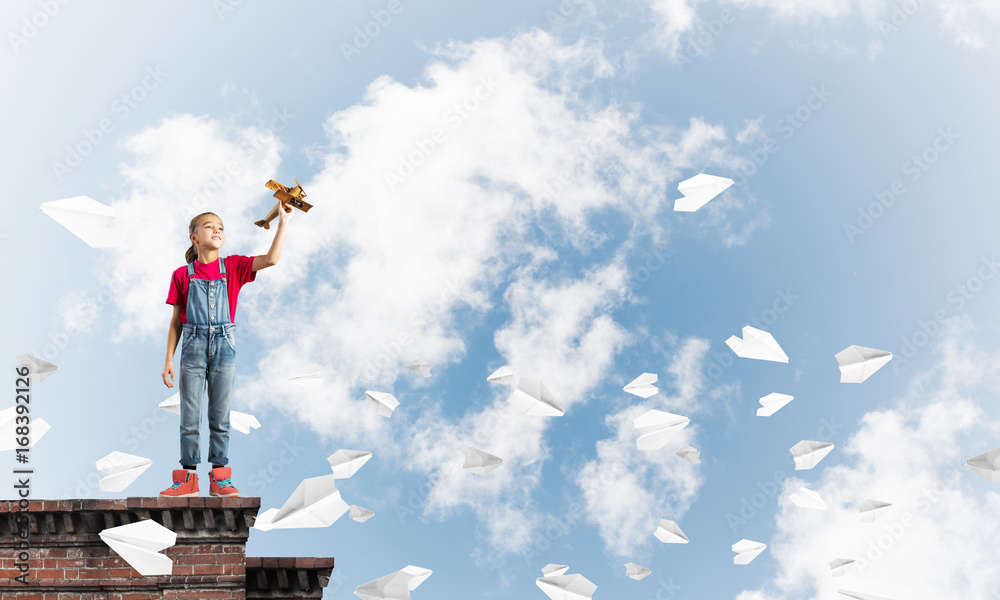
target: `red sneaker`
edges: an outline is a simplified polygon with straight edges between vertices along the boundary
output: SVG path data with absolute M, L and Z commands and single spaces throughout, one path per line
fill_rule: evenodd
M 211 469 L 209 474 L 210 478 L 210 495 L 220 497 L 235 497 L 239 496 L 239 492 L 231 483 L 231 468 L 227 467 L 220 467 Z
M 200 494 L 198 484 L 197 472 L 189 471 L 185 469 L 177 469 L 172 472 L 173 483 L 171 487 L 159 493 L 160 497 L 198 497 Z

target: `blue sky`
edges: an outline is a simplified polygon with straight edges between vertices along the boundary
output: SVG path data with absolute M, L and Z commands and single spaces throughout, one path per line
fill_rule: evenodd
M 203 209 L 220 213 L 229 235 L 223 253 L 265 253 L 271 235 L 252 226 L 272 206 L 265 180 L 301 180 L 316 208 L 293 218 L 281 262 L 242 290 L 235 409 L 256 414 L 264 426 L 248 436 L 233 431 L 229 454 L 236 486 L 278 508 L 303 478 L 328 474 L 326 457 L 342 447 L 372 451 L 374 459 L 340 487 L 345 499 L 377 514 L 361 525 L 344 517 L 328 529 L 252 532 L 248 555 L 335 556 L 338 564 L 325 597 L 348 598 L 356 586 L 412 564 L 435 571 L 414 598 L 542 598 L 534 580 L 547 563 L 566 564 L 599 586 L 594 598 L 728 598 L 758 600 L 834 598 L 838 588 L 890 598 L 999 598 L 997 491 L 962 464 L 1000 444 L 1000 417 L 993 398 L 997 374 L 997 206 L 990 191 L 997 157 L 997 7 L 982 1 L 651 0 L 478 3 L 239 3 L 222 1 L 194 6 L 13 2 L 0 18 L 5 37 L 4 138 L 0 171 L 9 185 L 0 241 L 7 254 L 5 353 L 46 355 L 61 371 L 35 388 L 34 409 L 53 429 L 32 451 L 37 498 L 100 497 L 94 461 L 115 450 L 150 457 L 155 464 L 121 495 L 151 497 L 167 486 L 178 455 L 177 417 L 155 407 L 173 393 L 159 381 L 170 307 L 164 304 L 170 272 L 183 263 L 188 219 Z M 93 250 L 39 211 L 39 204 L 81 194 L 115 207 L 122 247 Z M 485 378 L 504 364 L 545 382 L 567 413 L 553 419 L 521 417 L 505 402 L 510 390 Z M 692 423 L 660 453 L 638 452 L 631 420 L 651 407 L 687 416 Z M 840 384 L 834 354 L 853 344 L 892 351 L 894 360 L 862 385 Z M 723 342 L 753 322 L 773 334 L 790 358 L 788 365 L 736 358 Z M 672 212 L 679 182 L 701 172 L 732 178 L 738 183 L 694 214 Z M 832 441 L 836 448 L 815 470 L 795 472 L 787 449 L 802 439 Z M 461 469 L 461 449 L 470 444 L 504 457 L 505 465 L 484 479 Z M 378 417 L 363 399 L 366 389 L 391 391 L 402 403 L 390 419 Z M 894 502 L 894 509 L 874 525 L 858 524 L 856 504 L 868 497 Z M 661 393 L 644 401 L 620 389 L 641 372 L 658 373 Z M 744 537 L 769 545 L 749 566 L 732 565 L 730 546 Z M 286 381 L 307 362 L 324 365 L 324 385 L 307 391 Z M 768 419 L 756 417 L 757 400 L 771 391 L 792 394 L 796 400 Z M 660 518 L 676 520 L 692 542 L 663 545 L 651 535 Z M 821 493 L 830 510 L 797 509 L 787 496 L 804 485 Z M 842 578 L 832 578 L 827 564 L 836 557 L 869 561 Z M 78 164 L 57 166 L 88 137 L 97 144 Z M 417 357 L 432 363 L 434 376 L 423 380 L 403 367 Z M 687 443 L 703 452 L 697 467 L 672 455 Z M 623 575 L 629 560 L 653 570 L 639 583 Z M 876 560 L 869 544 L 895 532 Z

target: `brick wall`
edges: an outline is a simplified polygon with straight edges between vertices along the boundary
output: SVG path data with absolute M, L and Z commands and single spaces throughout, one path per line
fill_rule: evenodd
M 320 598 L 333 566 L 333 558 L 246 558 L 245 545 L 261 502 L 258 497 L 238 498 L 201 497 L 197 498 L 144 498 L 68 500 L 29 500 L 26 511 L 15 501 L 0 501 L 0 598 L 15 600 L 137 600 L 279 598 Z M 176 544 L 162 552 L 173 560 L 172 575 L 142 577 L 97 536 L 104 529 L 150 518 L 178 534 Z M 15 520 L 19 512 L 28 518 L 28 586 L 13 579 L 18 576 L 19 528 Z M 248 594 L 248 571 L 252 582 Z

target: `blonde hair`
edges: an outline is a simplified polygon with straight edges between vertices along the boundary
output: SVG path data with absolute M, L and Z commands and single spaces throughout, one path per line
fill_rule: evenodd
M 204 216 L 209 215 L 218 217 L 219 216 L 212 212 L 204 212 L 194 217 L 191 221 L 189 227 L 189 234 L 194 234 L 199 220 Z M 185 263 L 192 263 L 198 256 L 198 252 L 196 247 L 193 242 L 185 253 Z

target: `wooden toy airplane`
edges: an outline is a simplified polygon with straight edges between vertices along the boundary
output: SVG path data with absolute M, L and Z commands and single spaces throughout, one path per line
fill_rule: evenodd
M 270 229 L 270 222 L 277 217 L 281 208 L 281 201 L 287 202 L 292 206 L 299 209 L 304 212 L 308 212 L 312 205 L 301 200 L 307 196 L 304 192 L 298 180 L 295 180 L 297 186 L 290 188 L 271 179 L 264 186 L 275 191 L 273 196 L 279 199 L 279 203 L 275 205 L 265 218 L 254 223 L 256 225 L 265 229 Z

